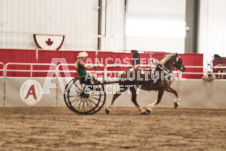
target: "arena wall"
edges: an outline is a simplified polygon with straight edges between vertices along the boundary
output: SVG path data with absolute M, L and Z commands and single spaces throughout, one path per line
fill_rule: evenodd
M 225 80 L 217 80 L 210 82 L 205 81 L 201 80 L 192 80 L 175 80 L 172 85 L 172 86 L 178 93 L 181 99 L 180 106 L 185 107 L 226 107 L 226 103 L 225 98 L 226 94 L 224 89 L 226 82 Z M 2 77 L 0 80 L 1 85 L 0 86 L 0 98 L 1 96 L 0 106 L 11 107 L 30 107 L 29 105 L 25 104 L 22 100 L 20 96 L 20 91 L 21 85 L 30 78 L 5 78 L 5 101 L 4 98 L 4 92 L 3 90 L 4 82 Z M 51 80 L 51 83 L 56 85 L 56 88 L 50 88 L 51 94 L 44 94 L 39 102 L 32 106 L 37 107 L 45 106 L 48 107 L 64 107 L 65 105 L 63 95 L 63 89 L 67 82 L 65 78 L 62 78 L 63 84 L 61 88 L 61 81 L 55 78 Z M 152 92 L 140 90 L 137 97 L 137 100 L 140 106 L 145 106 L 156 101 L 157 97 L 157 91 L 150 91 Z M 129 91 L 125 91 L 124 94 L 119 97 L 115 102 L 114 106 L 118 106 L 122 107 L 127 106 L 135 106 L 131 101 L 131 94 Z M 161 102 L 158 106 L 164 106 L 173 107 L 173 103 L 176 97 L 171 93 L 165 92 Z M 112 93 L 116 92 L 118 88 L 118 84 L 108 84 L 105 88 L 107 94 L 106 105 L 110 104 L 113 95 Z M 43 78 L 32 78 L 37 81 L 43 86 L 46 79 Z
M 0 77 L 0 107 L 3 107 L 4 105 L 4 78 L 2 77 Z
M 181 80 L 180 83 L 180 93 L 182 100 L 182 101 L 181 105 L 184 106 L 211 107 L 226 107 L 226 101 L 225 97 L 226 97 L 225 89 L 226 81 L 224 80 L 216 80 L 211 82 L 207 81 L 199 80 Z
M 174 81 L 172 85 L 172 89 L 173 88 L 178 92 L 179 96 L 181 99 L 180 106 L 185 107 L 226 107 L 226 102 L 225 98 L 226 96 L 225 91 L 225 87 L 226 81 L 224 80 L 217 80 L 210 82 L 205 81 L 201 80 L 182 80 L 178 81 Z M 137 97 L 138 102 L 141 106 L 145 106 L 157 100 L 157 91 L 152 91 L 150 92 L 141 90 Z M 115 102 L 114 106 L 134 106 L 131 100 L 131 94 L 128 94 L 128 92 L 124 92 L 127 93 L 123 95 L 118 98 Z M 172 106 L 173 108 L 173 103 L 176 98 L 173 94 L 165 91 L 164 96 L 163 94 L 162 100 L 159 106 Z M 113 95 L 107 95 L 107 103 L 105 104 L 110 104 L 111 99 Z
M 226 95 L 224 89 L 226 82 L 225 80 L 217 80 L 210 82 L 204 81 L 200 79 L 201 80 L 192 80 L 188 79 L 190 80 L 175 80 L 172 85 L 172 89 L 173 88 L 178 92 L 179 96 L 181 99 L 180 105 L 183 107 L 226 107 L 226 102 L 224 98 Z M 146 106 L 146 105 L 156 101 L 158 95 L 157 91 L 150 91 L 152 92 L 147 91 L 139 90 L 139 94 L 137 95 L 137 99 L 138 103 L 142 106 Z M 134 105 L 131 100 L 131 94 L 129 91 L 125 91 L 123 95 L 122 95 L 115 101 L 114 106 L 134 106 Z M 163 96 L 162 100 L 159 106 L 166 106 L 173 107 L 173 103 L 176 98 L 173 93 L 165 92 Z M 116 84 L 110 84 L 105 86 L 105 89 L 107 94 L 106 105 L 109 105 L 113 96 L 113 91 L 114 93 L 118 89 L 118 85 Z M 64 100 L 63 99 L 63 95 L 62 91 L 60 87 L 58 87 L 57 99 L 58 97 L 57 104 L 59 106 L 65 106 Z M 66 82 L 65 78 L 63 82 Z
M 157 99 L 157 91 L 151 91 L 137 90 L 139 91 L 137 94 L 137 101 L 139 105 L 144 107 L 151 103 L 155 102 Z M 115 101 L 114 106 L 124 107 L 125 106 L 133 107 L 134 105 L 131 100 L 131 95 L 130 91 L 127 90 Z M 161 103 L 158 105 L 163 106 L 173 106 L 173 102 L 176 97 L 172 94 L 167 92 L 165 92 L 162 99 Z M 109 93 L 108 95 L 107 93 L 106 105 L 109 105 L 113 96 L 113 94 L 110 94 L 112 92 L 108 91 L 109 90 L 116 87 L 115 83 L 114 85 L 110 85 L 106 86 L 106 92 Z M 175 81 L 172 85 L 173 88 L 178 92 L 179 92 L 179 81 Z
M 23 83 L 27 80 L 32 79 L 30 78 L 13 78 L 9 77 L 5 79 L 5 107 L 30 107 L 29 105 L 25 104 L 22 100 L 20 96 L 20 89 Z M 50 94 L 42 94 L 41 100 L 36 104 L 32 106 L 39 107 L 55 107 L 56 105 L 56 88 L 51 88 L 50 90 Z M 45 78 L 31 78 L 35 80 L 37 80 L 43 87 L 45 80 Z M 56 80 L 57 79 L 52 79 L 52 83 L 57 83 Z
M 57 80 L 57 106 L 60 107 L 66 106 L 64 101 L 63 92 L 64 94 L 64 89 L 67 83 L 67 81 L 69 81 L 73 78 L 68 78 L 66 81 L 66 78 L 61 78 L 62 81 L 64 85 L 62 87 L 59 81 L 61 80 Z

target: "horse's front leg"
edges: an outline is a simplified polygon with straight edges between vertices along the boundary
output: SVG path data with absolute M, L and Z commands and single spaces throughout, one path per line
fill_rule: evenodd
M 161 100 L 164 93 L 164 89 L 159 89 L 158 92 L 158 98 L 156 102 L 155 100 L 155 102 L 148 105 L 147 106 L 146 112 L 149 114 L 150 114 L 152 110 L 156 105 L 160 103 Z
M 174 101 L 174 108 L 176 109 L 179 105 L 181 100 L 178 95 L 178 94 L 175 90 L 170 87 L 169 87 L 165 90 L 168 92 L 173 93 L 176 97 L 176 99 Z

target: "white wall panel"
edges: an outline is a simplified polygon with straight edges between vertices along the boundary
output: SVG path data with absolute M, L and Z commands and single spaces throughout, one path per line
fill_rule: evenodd
M 3 107 L 4 105 L 4 77 L 0 77 L 0 107 Z
M 184 0 L 128 0 L 128 3 L 126 15 L 126 19 L 133 19 L 149 21 L 185 21 L 185 5 L 186 1 Z M 184 42 L 185 38 L 184 37 L 180 37 L 172 36 L 173 37 L 153 36 L 148 37 L 146 36 L 140 36 L 136 35 L 132 36 L 127 35 L 125 41 L 126 47 L 125 45 L 126 50 L 136 49 L 140 50 L 149 51 L 164 51 L 173 52 L 184 53 Z
M 0 0 L 0 32 L 1 30 L 0 39 L 0 48 L 20 48 L 25 49 L 30 48 L 34 49 L 36 47 L 31 34 L 20 34 L 6 33 L 2 31 L 26 32 L 50 33 L 54 34 L 59 33 L 65 33 L 74 34 L 75 36 L 66 35 L 64 43 L 61 49 L 72 50 L 96 50 L 97 46 L 97 37 L 87 37 L 90 35 L 97 35 L 98 31 L 98 0 L 19 0 Z M 157 38 L 157 44 L 155 39 L 153 42 L 146 38 L 143 40 L 134 40 L 130 37 L 125 39 L 125 25 L 124 0 L 107 0 L 103 0 L 103 6 L 105 6 L 105 2 L 107 1 L 107 24 L 106 37 L 102 38 L 101 47 L 102 50 L 120 51 L 127 49 L 129 50 L 142 48 L 148 50 L 162 51 L 160 50 L 169 51 L 164 48 L 157 49 L 151 45 L 155 43 L 162 47 L 163 43 L 169 50 L 183 50 L 184 46 L 183 38 L 179 39 L 175 38 L 173 43 L 168 43 L 170 41 Z M 128 0 L 128 6 L 127 18 L 157 19 L 158 20 L 184 20 L 185 6 L 185 0 Z M 103 22 L 102 27 L 102 34 L 104 34 L 105 24 L 105 7 L 104 9 L 102 18 Z M 140 41 L 148 41 L 149 42 L 141 46 L 140 45 Z M 135 43 L 140 47 L 134 47 Z
M 175 20 L 184 21 L 185 11 L 185 0 L 128 0 L 128 5 L 127 18 L 146 19 L 152 19 L 171 20 Z
M 102 50 L 115 51 L 123 51 L 124 49 L 124 32 L 125 23 L 124 16 L 125 15 L 124 8 L 124 0 L 107 0 L 107 11 L 106 28 L 107 26 L 106 33 L 106 38 L 105 36 L 102 40 L 101 47 Z M 104 30 L 105 24 L 103 21 L 102 28 L 103 26 L 102 33 L 104 33 Z M 102 19 L 105 20 L 104 16 L 104 14 Z M 102 1 L 105 2 L 104 0 Z M 104 4 L 105 6 L 105 3 Z
M 185 43 L 184 38 L 179 38 L 161 37 L 138 37 L 128 36 L 126 37 L 126 41 L 127 45 L 126 46 L 127 50 L 131 50 L 135 49 L 137 50 L 154 51 L 167 52 L 171 52 L 184 53 L 184 45 Z
M 208 64 L 206 63 L 211 61 L 214 54 L 218 54 L 222 56 L 226 56 L 226 46 L 225 42 L 226 38 L 226 9 L 225 11 L 226 5 L 226 1 L 224 0 L 201 0 L 200 5 L 200 16 L 199 37 L 199 51 L 200 53 L 204 53 L 204 64 L 206 65 Z
M 87 38 L 91 35 L 97 35 L 97 30 L 98 4 L 98 0 L 19 0 L 0 0 L 0 28 L 1 32 L 0 41 L 0 48 L 35 48 L 35 45 L 33 41 L 33 37 L 31 33 L 38 33 L 61 34 L 59 33 L 68 34 L 73 34 L 73 36 L 67 35 L 62 49 L 70 49 L 91 50 L 96 49 L 97 45 L 97 37 Z M 20 34 L 15 32 L 27 32 L 31 34 Z M 6 33 L 6 31 L 11 31 L 16 33 Z

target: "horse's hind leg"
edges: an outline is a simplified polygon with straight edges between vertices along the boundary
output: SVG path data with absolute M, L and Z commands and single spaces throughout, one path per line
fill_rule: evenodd
M 140 107 L 137 102 L 137 98 L 136 89 L 133 87 L 131 87 L 130 90 L 132 94 L 132 99 L 131 97 L 132 102 L 133 102 L 140 112 L 142 114 L 146 114 L 145 110 Z
M 174 108 L 176 109 L 178 107 L 181 100 L 178 96 L 178 94 L 175 90 L 170 87 L 166 89 L 166 91 L 174 94 L 174 95 L 178 98 L 174 100 Z
M 115 100 L 125 91 L 126 91 L 126 88 L 122 89 L 119 90 L 119 91 L 114 94 L 110 105 L 107 106 L 105 110 L 106 114 L 109 114 L 112 106 L 113 106 Z

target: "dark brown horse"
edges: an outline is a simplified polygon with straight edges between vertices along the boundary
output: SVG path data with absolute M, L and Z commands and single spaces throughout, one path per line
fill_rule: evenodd
M 174 69 L 175 68 L 180 71 L 184 72 L 186 69 L 183 64 L 182 59 L 176 54 L 168 54 L 157 64 L 155 69 L 153 72 L 150 68 L 150 70 L 143 70 L 136 68 L 126 71 L 122 74 L 120 76 L 119 84 L 122 89 L 113 95 L 113 97 L 110 105 L 105 110 L 108 115 L 112 106 L 114 102 L 122 93 L 128 89 L 130 89 L 130 90 L 132 94 L 132 101 L 142 114 L 150 114 L 151 111 L 154 106 L 160 103 L 162 97 L 165 91 L 175 94 L 177 98 L 174 103 L 174 106 L 176 109 L 179 104 L 180 100 L 176 91 L 170 87 L 172 83 L 171 78 L 170 78 L 172 74 L 171 74 Z M 136 99 L 137 95 L 136 91 L 138 87 L 143 90 L 154 90 L 158 91 L 158 97 L 157 101 L 153 103 L 148 105 L 146 110 L 142 109 L 138 104 Z

